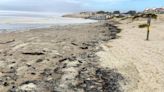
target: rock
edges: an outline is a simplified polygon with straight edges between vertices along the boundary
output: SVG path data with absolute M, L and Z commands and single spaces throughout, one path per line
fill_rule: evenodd
M 71 61 L 75 61 L 77 57 L 72 55 L 73 56 L 68 57 L 68 60 Z
M 35 62 L 38 63 L 39 63 L 43 61 L 43 59 L 39 59 Z
M 116 35 L 118 33 L 116 32 L 111 32 L 111 35 Z
M 88 49 L 88 47 L 86 46 L 81 46 L 83 47 L 79 47 L 84 50 L 84 49 Z
M 17 62 L 14 61 L 10 63 L 14 64 Z
M 59 62 L 62 62 L 67 60 L 69 58 L 62 58 L 64 59 L 60 59 Z
M 76 60 L 76 56 L 69 56 L 71 57 L 66 57 L 62 59 L 59 60 L 60 63 L 66 61 L 67 60 L 71 61 L 75 61 Z
M 3 67 L 4 69 L 7 65 L 8 64 L 4 61 L 1 61 L 0 59 L 0 69 L 1 71 Z
M 32 72 L 31 75 L 36 75 L 36 73 Z
M 8 82 L 4 82 L 3 85 L 5 86 L 9 86 L 9 83 Z
M 110 40 L 110 36 L 108 37 L 104 37 L 100 40 L 105 41 L 109 41 Z
M 36 92 L 37 88 L 37 87 L 38 86 L 33 83 L 27 83 L 29 84 L 24 84 L 19 87 L 19 90 L 21 90 L 21 92 L 23 91 L 24 92 L 28 92 L 26 91 L 31 92 Z
M 77 61 L 66 61 L 66 63 L 65 61 L 66 65 L 67 68 L 74 67 L 79 67 L 80 63 Z
M 91 47 L 95 47 L 97 45 L 98 41 L 97 40 L 93 40 L 91 41 L 86 42 L 88 43 L 83 43 L 83 45 L 90 46 Z
M 85 51 L 84 53 L 82 53 L 78 56 L 82 59 L 86 59 L 87 57 L 87 53 Z
M 13 87 L 9 89 L 8 92 L 18 92 L 17 88 L 15 87 L 17 86 L 11 86 Z
M 58 67 L 53 70 L 55 74 L 56 73 L 59 73 L 60 68 Z
M 116 39 L 116 35 L 112 35 L 114 36 L 111 36 L 111 39 Z
M 31 67 L 33 65 L 27 64 L 26 65 L 27 67 Z
M 2 71 L 1 73 L 0 71 L 0 77 L 4 76 L 3 75 Z M 0 81 L 1 83 L 1 78 Z
M 41 74 L 44 76 L 51 76 L 53 71 L 50 69 L 44 69 L 44 70 Z
M 62 55 L 56 55 L 51 58 L 62 58 Z
M 114 28 L 109 31 L 113 32 L 116 32 L 117 34 L 117 29 Z

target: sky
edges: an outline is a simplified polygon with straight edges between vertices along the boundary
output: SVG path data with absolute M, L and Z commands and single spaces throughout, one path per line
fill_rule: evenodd
M 23 11 L 40 12 L 57 12 L 61 13 L 66 12 L 72 12 L 89 11 L 100 11 L 98 10 L 110 11 L 119 10 L 123 12 L 130 10 L 133 10 L 142 11 L 146 8 L 163 7 L 164 7 L 164 0 L 0 0 L 0 12 L 1 10 L 6 11 Z

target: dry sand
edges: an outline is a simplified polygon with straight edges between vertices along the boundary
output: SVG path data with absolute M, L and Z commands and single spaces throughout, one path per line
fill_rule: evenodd
M 117 69 L 122 75 L 126 77 L 127 82 L 127 86 L 123 86 L 125 92 L 163 92 L 164 90 L 164 24 L 163 19 L 164 21 L 164 15 L 159 15 L 159 19 L 158 20 L 154 20 L 150 29 L 150 41 L 146 41 L 146 28 L 142 29 L 138 28 L 138 24 L 146 23 L 146 20 L 140 20 L 132 22 L 129 21 L 131 20 L 125 20 L 120 22 L 123 23 L 118 25 L 122 30 L 123 31 L 119 34 L 120 38 L 112 41 L 110 41 L 107 43 L 102 45 L 104 51 L 98 52 L 97 55 L 101 57 L 101 63 L 100 61 L 101 66 L 106 67 Z

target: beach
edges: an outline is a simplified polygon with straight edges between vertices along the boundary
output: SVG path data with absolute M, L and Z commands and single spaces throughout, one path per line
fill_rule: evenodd
M 0 92 L 164 92 L 164 4 L 163 0 L 0 0 Z
M 164 87 L 164 74 L 163 70 L 164 62 L 164 52 L 163 24 L 164 16 L 160 14 L 158 20 L 153 20 L 150 29 L 150 40 L 146 42 L 146 28 L 139 28 L 138 26 L 141 24 L 146 23 L 146 20 L 142 18 L 134 21 L 130 18 L 124 19 L 118 18 L 112 19 L 109 21 L 103 21 L 99 22 L 78 24 L 60 25 L 54 25 L 50 27 L 46 28 L 39 28 L 31 29 L 27 31 L 20 31 L 4 32 L 0 33 L 0 92 L 69 92 L 162 92 Z
M 107 26 L 104 22 L 100 23 L 98 22 L 96 23 L 91 23 L 71 25 L 65 25 L 59 26 L 61 25 L 53 26 L 48 28 L 44 28 L 32 29 L 28 31 L 17 31 L 0 33 L 0 69 L 0 91 L 3 92 L 27 91 L 46 92 L 58 91 L 67 92 L 81 92 L 98 90 L 97 87 L 100 90 L 120 90 L 118 81 L 124 79 L 118 72 L 118 75 L 116 71 L 99 67 L 99 58 L 95 54 L 96 52 L 101 51 L 99 44 L 104 43 L 112 38 L 110 30 L 107 28 L 110 27 L 117 33 L 117 28 L 111 24 Z M 103 78 L 110 77 L 112 85 L 108 83 L 105 85 L 102 84 L 106 81 L 97 77 L 103 74 L 107 74 Z M 94 83 L 92 84 L 85 83 L 86 81 Z M 98 75 L 96 72 L 99 71 Z M 114 87 L 116 89 L 111 89 Z M 107 73 L 110 72 L 110 75 Z
M 126 20 L 120 21 L 121 24 L 116 25 L 119 26 L 122 30 L 123 31 L 119 34 L 120 38 L 113 41 L 109 41 L 108 43 L 102 45 L 102 47 L 104 51 L 98 52 L 97 55 L 101 57 L 101 66 L 106 67 L 108 67 L 116 69 L 125 77 L 126 77 L 129 82 L 125 87 L 124 85 L 124 91 L 127 92 L 163 92 L 164 88 L 164 74 L 163 70 L 164 62 L 164 30 L 163 32 L 164 27 L 163 25 L 164 15 L 160 14 L 162 15 L 158 15 L 158 19 L 156 20 L 152 20 L 152 23 L 150 27 L 150 40 L 146 42 L 146 38 L 147 28 L 138 28 L 138 25 L 146 23 L 146 20 L 142 19 L 137 20 L 132 22 L 130 19 Z

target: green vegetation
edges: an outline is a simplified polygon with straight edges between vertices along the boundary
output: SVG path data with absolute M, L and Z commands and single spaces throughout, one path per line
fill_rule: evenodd
M 96 14 L 111 14 L 111 12 L 105 11 L 100 10 L 102 11 L 97 11 Z
M 105 14 L 107 12 L 103 11 L 98 11 L 95 13 L 100 14 Z
M 113 14 L 120 14 L 120 11 L 114 11 Z
M 126 14 L 128 14 L 132 15 L 132 16 L 136 14 L 137 12 L 133 10 L 128 11 Z
M 148 27 L 148 24 L 141 24 L 137 27 L 142 28 Z
M 137 14 L 131 19 L 134 20 L 138 18 L 146 18 L 151 17 L 153 19 L 157 19 L 158 17 L 158 15 L 150 13 L 146 14 L 145 13 L 143 14 Z

